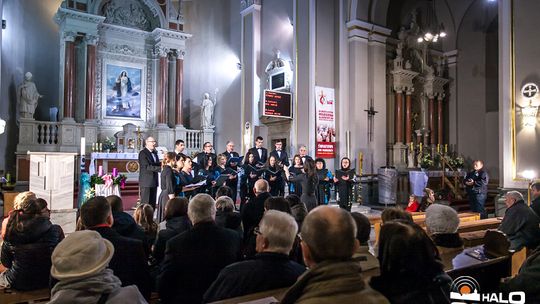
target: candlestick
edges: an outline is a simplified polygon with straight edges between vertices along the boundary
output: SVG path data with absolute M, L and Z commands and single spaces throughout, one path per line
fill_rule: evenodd
M 414 152 L 414 146 L 413 142 L 410 142 L 410 151 L 411 153 Z
M 102 176 L 103 174 L 103 166 L 99 165 L 101 166 L 98 166 L 98 176 Z
M 444 149 L 445 155 L 448 151 L 448 144 L 445 144 L 444 147 Z
M 85 155 L 85 148 L 86 144 L 85 137 L 81 137 L 80 147 L 81 151 L 81 157 L 84 157 Z
M 440 144 L 437 144 L 436 150 L 437 148 L 437 153 L 440 153 Z
M 419 147 L 419 151 L 422 152 L 423 148 L 421 147 L 423 147 L 421 142 L 420 141 Z
M 99 152 L 102 152 L 102 143 L 97 144 L 99 145 L 99 149 L 98 147 Z
M 362 175 L 363 171 L 363 153 L 361 152 L 359 152 L 358 161 L 359 159 L 359 174 Z

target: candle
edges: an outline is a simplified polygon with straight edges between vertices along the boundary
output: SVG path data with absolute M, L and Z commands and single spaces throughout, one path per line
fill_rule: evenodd
M 419 150 L 421 153 L 423 149 L 422 148 L 422 143 L 420 143 L 419 146 Z
M 112 175 L 113 177 L 117 177 L 118 175 L 118 169 L 117 168 L 113 168 L 112 171 Z
M 97 144 L 99 145 L 99 149 L 98 147 L 99 152 L 102 152 L 102 143 Z
M 440 153 L 440 144 L 437 144 L 437 153 Z
M 448 144 L 445 144 L 444 147 L 444 149 L 445 155 L 448 151 Z
M 80 148 L 81 146 L 81 157 L 84 157 L 85 155 L 85 148 L 86 144 L 85 137 L 81 137 Z
M 98 176 L 102 176 L 103 174 L 103 166 L 100 165 L 98 168 Z
M 414 150 L 414 146 L 413 142 L 410 142 L 410 152 L 413 152 Z

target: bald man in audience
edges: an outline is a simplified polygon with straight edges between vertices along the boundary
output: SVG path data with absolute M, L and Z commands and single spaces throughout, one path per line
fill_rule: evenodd
M 361 273 L 360 264 L 351 259 L 355 250 L 359 245 L 356 235 L 356 226 L 354 220 L 348 212 L 342 209 L 328 206 L 319 206 L 311 211 L 304 220 L 301 231 L 302 240 L 301 244 L 304 261 L 309 270 L 301 276 L 298 280 L 286 293 L 281 303 L 285 304 L 294 303 L 310 304 L 323 303 L 355 304 L 360 303 L 388 303 L 385 297 L 373 290 L 365 283 Z
M 232 264 L 223 269 L 218 277 L 204 295 L 203 302 L 206 303 L 263 291 L 287 287 L 293 285 L 301 274 L 305 271 L 305 267 L 289 259 L 289 255 L 296 237 L 298 227 L 293 217 L 286 213 L 275 210 L 270 210 L 265 213 L 256 231 L 256 249 L 257 253 L 253 259 Z
M 264 212 L 264 203 L 267 198 L 271 197 L 270 191 L 270 187 L 267 181 L 263 179 L 260 179 L 255 182 L 254 188 L 255 198 L 246 203 L 241 212 L 242 221 L 244 230 L 244 240 L 248 240 L 249 233 L 253 233 L 252 231 L 254 227 L 258 225 L 263 216 Z
M 519 250 L 524 247 L 531 249 L 535 249 L 540 243 L 540 219 L 536 213 L 531 208 L 525 204 L 522 193 L 515 191 L 509 191 L 505 196 L 505 202 L 507 209 L 501 224 L 498 229 L 506 234 L 511 244 L 510 249 Z

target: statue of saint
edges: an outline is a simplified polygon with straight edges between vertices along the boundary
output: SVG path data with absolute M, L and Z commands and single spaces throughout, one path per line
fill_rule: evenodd
M 213 122 L 213 117 L 215 105 L 215 102 L 210 99 L 210 94 L 208 93 L 204 93 L 201 108 L 201 126 L 203 129 L 212 128 L 214 127 Z
M 20 118 L 33 118 L 38 102 L 38 99 L 44 97 L 38 93 L 35 83 L 31 81 L 33 76 L 29 71 L 25 75 L 25 79 L 23 83 L 18 87 L 17 92 L 17 101 L 19 108 Z

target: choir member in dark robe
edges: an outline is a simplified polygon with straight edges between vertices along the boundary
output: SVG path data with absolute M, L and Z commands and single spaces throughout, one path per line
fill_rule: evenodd
M 351 163 L 349 157 L 343 157 L 341 160 L 341 166 L 340 170 L 336 170 L 336 175 L 334 178 L 334 182 L 337 188 L 339 198 L 338 203 L 340 207 L 349 211 L 350 211 L 352 206 L 351 202 L 353 182 L 354 176 L 355 174 L 354 169 L 350 169 Z
M 158 222 L 161 222 L 163 217 L 164 211 L 164 207 L 167 201 L 175 197 L 175 186 L 176 180 L 174 172 L 172 167 L 175 165 L 176 159 L 176 154 L 173 152 L 169 152 L 164 155 L 162 162 L 161 181 L 161 192 L 159 198 L 159 203 L 157 217 Z

